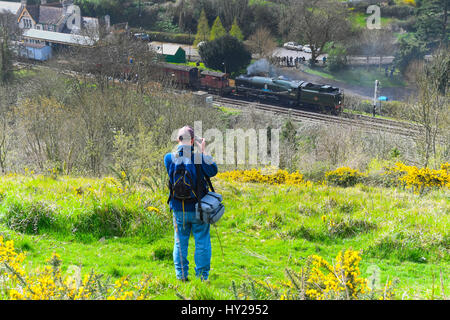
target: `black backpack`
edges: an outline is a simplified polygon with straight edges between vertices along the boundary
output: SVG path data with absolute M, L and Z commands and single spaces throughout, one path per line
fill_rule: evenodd
M 192 173 L 187 169 L 185 164 L 182 161 L 180 164 L 176 164 L 171 178 L 168 183 L 170 193 L 167 202 L 168 204 L 172 198 L 187 203 L 197 203 L 204 195 L 208 193 L 208 188 L 205 188 L 205 184 L 203 182 L 206 180 L 208 186 L 213 192 L 214 190 L 210 180 L 208 176 L 204 175 L 200 164 L 195 164 L 196 174 L 197 177 L 195 186 L 194 188 L 194 183 Z M 174 183 L 172 185 L 171 179 Z

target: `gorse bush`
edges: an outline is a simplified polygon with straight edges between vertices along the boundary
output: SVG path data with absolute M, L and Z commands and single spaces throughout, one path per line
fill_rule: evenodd
M 414 166 L 408 166 L 398 162 L 393 166 L 385 168 L 384 176 L 385 175 L 387 179 L 393 180 L 396 185 L 411 189 L 417 193 L 422 193 L 427 189 L 447 187 L 450 188 L 450 178 L 449 163 L 442 164 L 440 170 L 435 170 L 427 168 L 418 168 Z
M 125 276 L 112 283 L 109 279 L 104 279 L 102 275 L 92 272 L 81 277 L 81 269 L 75 266 L 70 266 L 64 275 L 61 270 L 62 261 L 59 255 L 54 252 L 44 268 L 28 271 L 24 267 L 25 255 L 16 252 L 13 241 L 4 241 L 0 235 L 0 277 L 5 285 L 0 287 L 0 299 L 23 300 L 93 300 L 97 299 L 104 300 L 137 300 L 148 299 L 167 284 L 147 275 L 143 276 L 141 280 L 135 283 Z
M 367 280 L 361 276 L 359 265 L 361 258 L 360 253 L 349 248 L 348 250 L 339 252 L 336 258 L 336 262 L 333 266 L 317 254 L 310 257 L 309 264 L 307 268 L 307 277 L 305 291 L 305 295 L 312 299 L 324 300 L 325 299 L 360 299 L 369 289 L 367 285 Z
M 366 183 L 370 185 L 391 186 L 401 186 L 407 188 L 411 188 L 413 191 L 422 193 L 426 189 L 450 187 L 450 164 L 446 163 L 442 164 L 440 170 L 435 170 L 427 168 L 418 168 L 414 166 L 408 166 L 399 162 L 392 166 L 383 167 L 384 172 L 370 175 L 348 167 L 342 167 L 325 173 L 325 180 L 332 185 L 343 187 L 350 187 L 360 183 Z M 274 185 L 294 185 L 312 186 L 312 183 L 304 180 L 304 175 L 298 172 L 289 173 L 285 170 L 273 168 L 256 169 L 254 168 L 249 170 L 236 170 L 218 173 L 217 178 L 232 182 L 235 181 L 239 182 L 264 183 Z
M 304 180 L 303 175 L 298 172 L 289 173 L 285 170 L 270 168 L 265 169 L 237 170 L 220 173 L 218 173 L 217 178 L 222 179 L 229 181 L 249 182 L 254 183 L 265 183 L 275 185 L 285 184 L 290 185 L 309 185 L 311 184 Z
M 382 290 L 369 287 L 369 280 L 362 277 L 359 265 L 362 258 L 360 252 L 350 249 L 340 251 L 337 256 L 333 265 L 320 256 L 314 255 L 309 256 L 305 265 L 300 272 L 298 272 L 286 269 L 286 279 L 278 283 L 274 284 L 267 281 L 257 280 L 253 279 L 246 283 L 242 283 L 239 287 L 232 281 L 232 290 L 236 299 L 270 299 L 293 300 L 338 300 L 381 299 L 392 299 L 395 295 L 395 290 L 393 282 L 389 282 Z

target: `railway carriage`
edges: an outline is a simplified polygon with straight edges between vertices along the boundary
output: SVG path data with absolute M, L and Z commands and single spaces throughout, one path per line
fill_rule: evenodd
M 230 93 L 232 89 L 229 82 L 228 76 L 226 73 L 210 71 L 209 70 L 205 70 L 200 72 L 200 84 L 202 89 L 222 95 L 220 96 Z
M 161 76 L 163 80 L 167 81 L 175 85 L 186 88 L 198 89 L 199 85 L 199 69 L 195 67 L 189 66 L 179 65 L 167 63 L 162 63 L 159 69 L 161 72 L 160 76 Z

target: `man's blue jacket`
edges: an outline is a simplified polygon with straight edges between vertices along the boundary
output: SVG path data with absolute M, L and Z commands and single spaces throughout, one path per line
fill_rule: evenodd
M 203 170 L 204 175 L 211 177 L 215 176 L 217 174 L 218 170 L 216 163 L 213 160 L 211 156 L 209 156 L 197 153 L 194 153 L 194 147 L 187 145 L 178 145 L 177 150 L 178 156 L 181 157 L 186 166 L 193 174 L 193 180 L 196 181 L 197 177 L 194 160 L 195 158 L 200 163 Z M 171 183 L 175 183 L 172 181 L 175 165 L 175 161 L 176 155 L 173 153 L 167 153 L 164 158 L 165 166 Z M 174 211 L 182 211 L 183 209 L 181 201 L 171 198 L 170 203 L 170 208 Z M 184 203 L 184 212 L 195 212 L 195 203 Z M 191 156 L 189 160 L 188 156 L 189 152 Z M 206 181 L 202 181 L 205 185 L 206 188 Z

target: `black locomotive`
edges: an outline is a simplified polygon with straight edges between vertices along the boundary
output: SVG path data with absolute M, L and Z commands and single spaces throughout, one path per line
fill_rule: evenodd
M 293 81 L 284 79 L 283 77 L 276 78 L 272 78 L 256 76 L 250 76 L 240 75 L 235 80 L 235 89 L 236 93 L 250 97 L 256 97 L 260 99 L 270 99 L 281 102 L 295 108 L 300 106 L 311 107 L 318 111 L 329 112 L 336 114 L 342 112 L 343 94 L 338 88 L 327 85 L 319 85 L 304 81 L 293 80 Z

